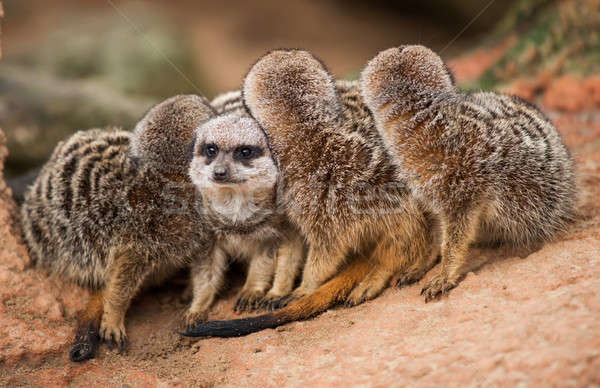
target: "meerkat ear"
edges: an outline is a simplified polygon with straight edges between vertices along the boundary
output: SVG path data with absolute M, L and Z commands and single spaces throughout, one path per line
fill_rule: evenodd
M 363 99 L 374 115 L 377 121 L 379 115 L 390 113 L 397 115 L 403 115 L 410 114 L 427 106 L 432 99 L 442 93 L 451 93 L 455 91 L 454 79 L 452 74 L 443 61 L 435 52 L 423 46 L 412 45 L 388 49 L 381 52 L 367 64 L 361 75 L 360 84 Z
M 339 116 L 339 106 L 334 81 L 322 63 L 309 52 L 300 50 L 277 50 L 268 53 L 255 63 L 245 78 L 243 85 L 243 92 L 244 102 L 250 113 L 261 125 L 269 135 L 275 132 L 293 134 L 309 134 L 312 126 L 331 125 Z
M 131 155 L 142 160 L 155 164 L 162 169 L 174 172 L 187 172 L 189 161 L 189 145 L 193 141 L 195 128 L 201 123 L 215 115 L 215 111 L 204 97 L 193 95 L 179 95 L 170 98 L 152 107 L 135 127 L 131 145 Z

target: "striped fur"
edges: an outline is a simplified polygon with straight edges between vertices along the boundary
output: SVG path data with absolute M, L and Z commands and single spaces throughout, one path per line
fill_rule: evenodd
M 339 249 L 345 252 L 359 247 L 365 240 L 373 242 L 367 261 L 356 260 L 316 290 L 278 312 L 245 319 L 209 322 L 196 326 L 184 335 L 228 337 L 244 335 L 312 316 L 341 301 L 352 304 L 376 295 L 381 281 L 395 271 L 399 276 L 398 285 L 404 285 L 421 279 L 436 262 L 421 247 L 430 246 L 432 252 L 448 253 L 447 246 L 466 227 L 430 217 L 461 208 L 465 199 L 489 205 L 472 216 L 483 216 L 473 241 L 522 245 L 546 240 L 563 229 L 572 218 L 575 196 L 572 162 L 554 127 L 536 108 L 516 98 L 487 93 L 461 95 L 455 92 L 453 76 L 442 61 L 411 62 L 408 68 L 419 73 L 421 82 L 407 80 L 400 87 L 393 81 L 404 81 L 400 75 L 386 73 L 385 67 L 367 66 L 360 86 L 366 106 L 355 83 L 338 82 L 332 91 L 332 81 L 321 64 L 307 53 L 296 50 L 279 50 L 271 53 L 259 60 L 245 80 L 244 97 L 249 110 L 265 129 L 286 181 L 283 194 L 290 217 L 306 234 L 312 248 L 324 244 L 329 250 L 322 260 L 334 261 Z M 375 189 L 387 184 L 410 185 L 410 191 L 388 196 L 404 206 L 398 215 L 380 198 L 361 202 L 362 210 L 384 210 L 375 217 L 348 211 L 347 200 L 357 196 L 354 188 L 366 181 Z M 449 290 L 447 262 L 442 262 L 442 272 L 423 289 L 427 300 Z M 307 259 L 305 275 L 313 266 L 327 275 L 328 265 L 316 260 L 314 254 Z M 429 211 L 421 213 L 413 203 L 417 199 Z M 367 158 L 361 158 L 361 151 L 367 149 Z M 398 227 L 390 228 L 396 217 Z
M 536 107 L 516 97 L 487 92 L 465 94 L 456 90 L 450 73 L 439 56 L 423 46 L 404 46 L 383 51 L 368 64 L 362 74 L 361 87 L 365 102 L 373 113 L 379 131 L 410 185 L 413 195 L 438 217 L 441 225 L 442 266 L 439 275 L 434 277 L 423 289 L 427 301 L 456 286 L 466 270 L 466 253 L 471 242 L 502 243 L 533 247 L 550 239 L 563 230 L 573 218 L 576 196 L 573 162 L 555 127 Z
M 310 294 L 327 280 L 335 275 L 351 252 L 368 252 L 374 267 L 348 297 L 348 303 L 355 304 L 374 297 L 384 289 L 392 275 L 406 275 L 414 265 L 423 273 L 432 266 L 437 255 L 432 249 L 431 221 L 409 194 L 408 189 L 377 131 L 372 117 L 362 101 L 357 82 L 335 81 L 320 62 L 308 52 L 297 50 L 276 50 L 259 59 L 246 76 L 243 89 L 244 102 L 250 113 L 261 125 L 268 137 L 273 154 L 278 162 L 282 177 L 280 199 L 290 219 L 301 231 L 308 241 L 310 248 L 300 287 L 294 293 L 294 298 Z
M 211 104 L 219 115 L 232 114 L 243 115 L 248 115 L 244 105 L 242 96 L 241 91 L 237 90 L 221 93 L 211 101 Z
M 250 262 L 250 276 L 237 304 L 240 309 L 252 307 L 267 290 L 259 296 L 255 288 L 273 284 L 266 297 L 273 301 L 290 291 L 302 260 L 303 243 L 280 214 L 260 222 L 240 224 L 228 219 L 212 217 L 203 206 L 210 197 L 203 197 L 190 178 L 189 167 L 195 130 L 208 131 L 209 118 L 219 115 L 228 116 L 213 119 L 220 122 L 232 115 L 248 116 L 236 100 L 229 102 L 225 99 L 213 109 L 199 96 L 176 96 L 152 108 L 140 122 L 133 133 L 115 129 L 80 131 L 58 145 L 27 193 L 21 210 L 24 235 L 31 254 L 38 266 L 63 279 L 72 281 L 93 291 L 94 296 L 79 320 L 76 340 L 71 352 L 71 360 L 79 361 L 92 357 L 98 343 L 97 335 L 122 347 L 125 341 L 124 316 L 132 297 L 144 286 L 158 284 L 180 268 L 190 265 L 192 269 L 192 282 L 195 290 L 207 290 L 208 298 L 195 298 L 184 317 L 186 323 L 204 315 L 210 303 L 199 303 L 216 296 L 215 285 L 224 274 L 224 264 L 219 265 L 211 258 L 224 250 L 248 255 L 261 254 L 254 265 Z M 276 213 L 275 188 L 277 169 L 274 165 L 267 173 L 242 177 L 249 181 L 247 189 L 253 188 L 251 181 L 266 180 L 268 194 L 263 201 L 254 203 L 256 214 Z M 228 145 L 236 144 L 240 129 L 232 124 L 218 129 Z M 259 129 L 260 143 L 267 143 Z M 266 274 L 266 281 L 255 274 Z M 277 273 L 271 278 L 276 267 Z
M 339 302 L 354 305 L 375 297 L 388 285 L 391 277 L 398 276 L 400 286 L 418 281 L 435 265 L 438 256 L 432 219 L 410 195 L 407 185 L 378 133 L 371 115 L 362 101 L 357 82 L 335 81 L 311 54 L 297 50 L 278 50 L 267 54 L 257 62 L 246 77 L 243 90 L 243 100 L 250 113 L 264 129 L 280 169 L 282 180 L 278 197 L 290 220 L 304 235 L 310 246 L 301 284 L 287 299 L 295 302 L 278 312 L 248 319 L 198 324 L 183 334 L 193 336 L 231 336 L 242 335 L 312 316 Z
M 79 319 L 77 337 L 70 357 L 75 362 L 92 357 L 97 346 L 96 336 L 122 347 L 125 342 L 124 316 L 132 299 L 143 286 L 157 284 L 181 268 L 194 261 L 203 260 L 211 251 L 214 244 L 214 235 L 206 225 L 200 208 L 201 202 L 187 174 L 186 154 L 197 126 L 215 112 L 202 97 L 195 96 L 176 96 L 152 108 L 142 120 L 134 133 L 117 130 L 91 130 L 78 132 L 59 144 L 26 195 L 21 211 L 24 236 L 32 256 L 38 265 L 52 274 L 93 290 L 103 304 L 91 303 Z M 160 146 L 161 139 L 168 144 Z
M 51 157 L 26 195 L 21 211 L 24 234 L 32 257 L 38 265 L 50 269 L 52 273 L 74 281 L 83 286 L 95 289 L 103 285 L 109 247 L 114 237 L 124 234 L 128 218 L 127 193 L 123 188 L 130 187 L 137 174 L 137 167 L 128 156 L 128 149 L 131 133 L 112 129 L 107 131 L 97 129 L 77 133 L 56 147 Z

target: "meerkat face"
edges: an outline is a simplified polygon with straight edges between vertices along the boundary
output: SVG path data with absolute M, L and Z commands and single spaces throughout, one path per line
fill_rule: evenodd
M 237 115 L 227 115 L 214 118 L 201 125 L 196 129 L 189 174 L 193 182 L 206 200 L 220 213 L 229 213 L 233 216 L 240 217 L 242 213 L 248 213 L 241 218 L 246 218 L 257 210 L 251 208 L 267 198 L 272 199 L 278 176 L 278 171 L 269 149 L 266 137 L 256 121 L 248 117 L 241 117 Z

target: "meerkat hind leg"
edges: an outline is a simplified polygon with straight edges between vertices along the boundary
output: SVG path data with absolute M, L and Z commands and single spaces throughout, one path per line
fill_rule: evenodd
M 80 362 L 94 357 L 100 342 L 99 327 L 103 311 L 103 293 L 101 290 L 91 293 L 84 312 L 78 318 L 78 325 L 74 342 L 70 350 L 69 355 L 70 360 L 74 362 Z
M 312 293 L 324 283 L 335 275 L 344 262 L 347 249 L 342 246 L 318 247 L 311 244 L 308 254 L 305 266 L 303 271 L 301 285 L 286 297 L 282 298 L 282 305 L 284 306 L 292 302 Z
M 398 274 L 406 271 L 413 266 L 423 266 L 425 262 L 431 261 L 432 251 L 433 234 L 427 221 L 416 216 L 418 212 L 408 218 L 395 219 L 395 226 L 385 230 L 383 235 L 379 237 L 370 257 L 373 267 L 366 276 L 350 294 L 345 305 L 355 305 L 374 298 L 380 294 L 389 284 L 391 279 Z
M 420 262 L 416 262 L 411 265 L 404 271 L 400 274 L 396 282 L 395 286 L 399 288 L 413 284 L 417 282 L 423 278 L 440 260 L 440 255 L 436 252 L 432 254 L 430 254 L 428 258 Z
M 425 301 L 428 302 L 456 287 L 464 274 L 466 258 L 469 247 L 475 238 L 480 213 L 477 209 L 450 212 L 442 215 L 441 224 L 442 233 L 441 266 L 439 273 L 435 275 L 426 283 L 421 292 L 425 297 Z
M 438 223 L 434 221 L 424 225 L 423 238 L 415 238 L 411 246 L 416 249 L 421 249 L 421 252 L 413 252 L 413 259 L 408 263 L 409 265 L 402 269 L 397 275 L 395 286 L 399 288 L 410 285 L 419 281 L 440 261 L 440 232 Z
M 345 302 L 345 306 L 353 306 L 374 298 L 382 292 L 388 284 L 393 275 L 397 272 L 400 263 L 397 262 L 398 253 L 403 256 L 403 252 L 398 252 L 392 237 L 387 236 L 377 242 L 373 252 L 370 256 L 370 261 L 373 267 L 367 272 L 365 276 L 349 294 Z

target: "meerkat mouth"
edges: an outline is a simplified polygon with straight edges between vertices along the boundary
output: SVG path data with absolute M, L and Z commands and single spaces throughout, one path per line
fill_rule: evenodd
M 239 180 L 232 179 L 226 180 L 216 180 L 211 178 L 210 181 L 214 184 L 226 187 L 229 186 L 234 186 L 243 184 L 247 181 L 245 179 Z

